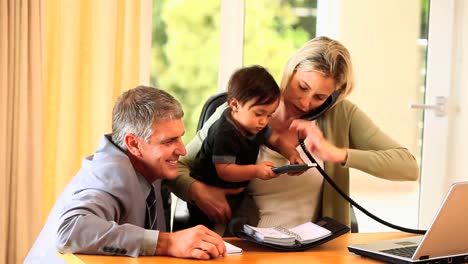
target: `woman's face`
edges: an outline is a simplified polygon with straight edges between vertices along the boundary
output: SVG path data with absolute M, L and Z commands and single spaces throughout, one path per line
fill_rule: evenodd
M 285 109 L 291 116 L 296 118 L 308 113 L 323 104 L 326 100 L 335 90 L 335 81 L 332 77 L 327 77 L 322 73 L 315 71 L 304 71 L 298 68 L 293 75 L 289 84 L 283 93 L 283 98 Z

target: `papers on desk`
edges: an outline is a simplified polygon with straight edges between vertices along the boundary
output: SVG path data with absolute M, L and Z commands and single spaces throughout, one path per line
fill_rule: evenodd
M 277 250 L 288 252 L 302 251 L 310 249 L 317 246 L 334 239 L 350 231 L 349 227 L 337 221 L 332 218 L 326 217 L 322 217 L 314 224 L 331 232 L 332 233 L 321 238 L 316 239 L 315 242 L 309 242 L 314 240 L 312 239 L 303 239 L 309 236 L 304 235 L 301 240 L 303 242 L 298 242 L 292 245 L 274 244 L 266 241 L 270 241 L 268 238 L 265 242 L 265 238 L 261 239 L 261 236 L 256 236 L 248 227 L 244 229 L 244 225 L 242 223 L 239 227 L 240 231 L 234 231 L 237 236 L 242 239 Z M 294 229 L 298 228 L 300 229 L 304 227 L 302 224 L 292 229 L 294 232 Z M 310 231 L 313 233 L 315 228 L 312 228 Z M 309 226 L 309 224 L 306 224 L 305 227 Z M 248 235 L 247 232 L 251 232 Z
M 243 229 L 244 233 L 252 237 L 258 241 L 277 245 L 284 246 L 302 245 L 311 243 L 322 239 L 332 235 L 331 231 L 323 227 L 318 225 L 311 222 L 307 222 L 298 226 L 288 229 L 281 227 L 261 228 L 248 225 L 244 225 Z
M 229 243 L 225 241 L 224 242 L 226 248 L 227 254 L 228 255 L 235 255 L 242 254 L 243 251 L 242 248 L 240 248 Z

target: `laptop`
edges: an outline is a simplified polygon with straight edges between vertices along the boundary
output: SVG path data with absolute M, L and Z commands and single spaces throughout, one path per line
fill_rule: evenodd
M 390 263 L 461 263 L 468 262 L 468 182 L 457 182 L 452 184 L 443 202 L 425 235 L 399 239 L 385 240 L 360 244 L 349 245 L 348 250 L 356 254 Z

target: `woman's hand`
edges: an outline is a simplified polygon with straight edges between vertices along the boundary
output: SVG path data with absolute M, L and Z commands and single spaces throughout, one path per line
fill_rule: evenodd
M 347 158 L 347 150 L 343 148 L 339 148 L 334 145 L 324 138 L 322 131 L 313 122 L 304 120 L 298 120 L 293 121 L 288 129 L 296 130 L 300 139 L 305 139 L 304 143 L 305 143 L 307 149 L 316 157 L 324 161 L 329 161 L 337 163 L 345 163 Z
M 189 192 L 190 198 L 209 218 L 212 221 L 216 223 L 226 223 L 232 217 L 232 213 L 229 205 L 226 199 L 226 195 L 231 194 L 237 194 L 243 191 L 245 188 L 231 189 L 224 189 L 208 185 L 198 181 L 191 184 Z
M 305 163 L 300 156 L 300 154 L 296 151 L 295 151 L 296 153 L 290 156 L 289 159 L 290 164 L 303 164 Z M 306 171 L 301 171 L 303 172 L 287 173 L 287 174 L 291 176 L 297 176 L 301 175 Z

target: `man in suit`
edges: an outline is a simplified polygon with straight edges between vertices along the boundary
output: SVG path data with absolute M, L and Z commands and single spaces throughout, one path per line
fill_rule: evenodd
M 49 263 L 60 262 L 57 253 L 75 253 L 136 256 L 143 255 L 167 255 L 186 258 L 208 259 L 224 256 L 226 250 L 221 237 L 203 226 L 199 226 L 168 234 L 169 219 L 166 211 L 169 207 L 167 202 L 168 194 L 162 183 L 162 179 L 174 179 L 178 176 L 177 159 L 187 153 L 181 138 L 184 133 L 183 112 L 179 102 L 168 93 L 155 88 L 140 86 L 124 93 L 117 101 L 113 110 L 112 133 L 103 137 L 96 152 L 83 160 L 81 169 L 68 185 L 57 201 L 41 233 L 26 258 L 25 263 Z

